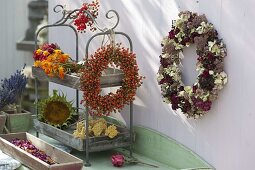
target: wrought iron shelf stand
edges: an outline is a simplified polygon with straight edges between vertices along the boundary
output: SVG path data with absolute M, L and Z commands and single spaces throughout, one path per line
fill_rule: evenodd
M 58 129 L 50 125 L 44 123 L 37 120 L 34 121 L 35 125 L 36 133 L 37 137 L 39 137 L 39 132 L 45 135 L 53 138 L 67 145 L 80 151 L 86 151 L 86 161 L 85 166 L 90 166 L 89 157 L 89 152 L 99 151 L 111 149 L 121 147 L 129 147 L 130 151 L 130 156 L 132 156 L 133 131 L 133 102 L 130 102 L 130 118 L 129 129 L 125 128 L 119 127 L 120 133 L 116 139 L 109 140 L 107 137 L 90 137 L 87 135 L 85 140 L 74 138 L 71 131 L 66 131 Z M 76 89 L 76 107 L 79 108 L 79 77 L 71 75 L 66 75 L 64 80 L 57 78 L 50 78 L 39 68 L 32 67 L 32 73 L 35 78 L 35 103 L 39 102 L 38 101 L 38 79 L 42 79 Z M 35 37 L 35 49 L 38 49 L 37 39 L 40 32 L 44 29 L 55 27 L 68 27 L 73 30 L 75 34 L 76 63 L 79 59 L 78 46 L 78 32 L 72 24 L 73 22 L 67 23 L 67 21 L 74 18 L 76 13 L 80 9 L 76 9 L 72 11 L 66 11 L 62 5 L 56 5 L 53 10 L 57 13 L 62 11 L 62 18 L 53 24 L 47 25 L 42 27 L 36 32 Z M 129 36 L 123 32 L 114 32 L 114 29 L 116 28 L 119 22 L 119 16 L 117 12 L 113 10 L 111 10 L 106 13 L 106 19 L 113 19 L 108 15 L 111 13 L 115 14 L 117 20 L 114 26 L 109 29 L 105 28 L 103 29 L 100 28 L 95 20 L 92 16 L 87 10 L 83 12 L 92 18 L 94 23 L 100 32 L 93 35 L 87 42 L 85 51 L 86 55 L 86 61 L 88 57 L 89 46 L 92 40 L 96 37 L 101 36 L 112 35 L 112 33 L 123 36 L 128 40 L 129 44 L 129 48 L 132 53 L 133 47 L 132 42 Z M 120 70 L 110 68 L 106 70 L 106 74 L 100 78 L 101 86 L 102 88 L 107 87 L 121 86 L 123 74 Z M 89 134 L 89 128 L 88 130 L 89 123 L 89 119 L 88 108 L 86 107 L 85 111 L 85 115 L 86 125 L 85 123 L 86 134 Z M 38 117 L 38 109 L 36 105 L 36 114 Z

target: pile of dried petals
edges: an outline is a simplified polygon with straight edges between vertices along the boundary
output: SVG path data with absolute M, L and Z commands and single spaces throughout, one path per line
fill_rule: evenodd
M 43 151 L 40 150 L 33 145 L 31 141 L 19 139 L 13 139 L 11 142 L 11 143 L 20 148 L 33 155 L 34 156 L 47 163 L 50 165 L 56 164 L 56 162 L 49 156 Z

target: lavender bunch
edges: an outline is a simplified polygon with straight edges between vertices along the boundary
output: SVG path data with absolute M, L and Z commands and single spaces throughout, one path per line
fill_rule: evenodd
M 1 89 L 0 92 L 0 110 L 4 108 L 6 105 L 11 104 L 15 102 L 15 96 L 13 92 L 14 91 L 10 91 L 7 89 Z
M 17 70 L 10 78 L 1 80 L 0 98 L 0 110 L 2 105 L 3 108 L 5 105 L 12 104 L 16 102 L 17 102 L 18 98 L 21 97 L 22 93 L 24 90 L 27 83 L 27 78 L 22 72 L 22 70 Z

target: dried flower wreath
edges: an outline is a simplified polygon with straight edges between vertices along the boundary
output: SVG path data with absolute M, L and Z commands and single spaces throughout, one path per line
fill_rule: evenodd
M 158 83 L 161 87 L 161 91 L 164 102 L 171 103 L 173 111 L 179 109 L 188 117 L 198 118 L 208 112 L 211 108 L 212 103 L 217 97 L 219 92 L 227 82 L 227 76 L 223 69 L 223 61 L 226 55 L 226 48 L 222 41 L 218 38 L 217 33 L 212 24 L 207 21 L 205 15 L 200 15 L 187 11 L 179 13 L 180 18 L 173 23 L 172 29 L 167 37 L 164 38 L 162 42 L 162 54 L 160 57 L 160 65 L 158 73 Z M 198 76 L 193 86 L 185 86 L 181 79 L 181 59 L 179 54 L 184 50 L 182 49 L 194 43 L 196 46 L 196 51 L 198 56 L 197 65 Z

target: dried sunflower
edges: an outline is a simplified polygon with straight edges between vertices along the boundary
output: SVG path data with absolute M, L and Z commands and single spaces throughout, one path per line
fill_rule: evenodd
M 68 101 L 67 101 L 66 97 L 63 93 L 59 95 L 57 90 L 53 90 L 53 95 L 46 99 L 42 100 L 38 102 L 38 108 L 39 112 L 38 119 L 43 122 L 51 125 L 61 129 L 65 129 L 71 124 L 78 120 L 78 116 L 76 112 L 75 113 L 75 108 L 72 107 L 72 102 Z

